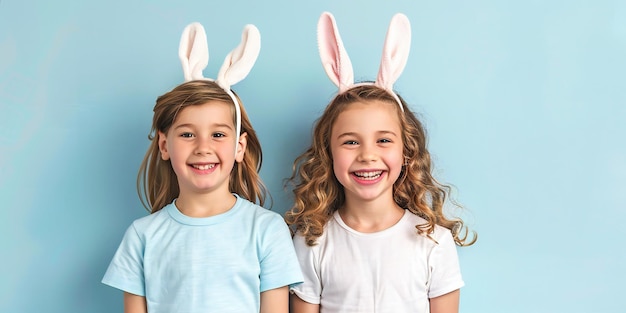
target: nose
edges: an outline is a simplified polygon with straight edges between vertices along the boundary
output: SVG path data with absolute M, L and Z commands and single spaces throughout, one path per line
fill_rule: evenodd
M 200 155 L 207 154 L 212 154 L 213 150 L 212 142 L 210 137 L 198 137 L 197 142 L 194 153 Z
M 366 144 L 363 144 L 360 149 L 358 154 L 357 159 L 360 162 L 369 162 L 376 161 L 377 159 L 377 154 L 375 150 L 375 148 L 370 145 Z

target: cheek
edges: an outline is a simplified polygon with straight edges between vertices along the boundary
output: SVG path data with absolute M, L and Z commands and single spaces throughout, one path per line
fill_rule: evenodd
M 338 158 L 334 157 L 332 160 L 332 164 L 331 164 L 334 174 L 337 176 L 338 173 L 342 167 L 341 162 L 342 161 Z
M 348 164 L 346 164 L 346 160 L 344 155 L 340 153 L 334 153 L 332 159 L 332 166 L 333 172 L 335 175 L 335 177 L 338 177 L 342 175 L 347 171 Z
M 347 164 L 343 163 L 339 160 L 335 160 L 332 165 L 333 173 L 334 178 L 338 181 L 340 185 L 344 185 L 348 182 L 348 178 L 350 175 Z
M 336 167 L 334 168 L 345 166 L 345 165 L 347 158 L 347 154 L 344 152 L 337 152 L 332 154 L 332 159 L 333 167 Z
M 388 159 L 390 163 L 400 167 L 404 165 L 404 159 L 403 152 L 401 149 L 398 151 L 394 151 L 393 153 L 389 154 Z

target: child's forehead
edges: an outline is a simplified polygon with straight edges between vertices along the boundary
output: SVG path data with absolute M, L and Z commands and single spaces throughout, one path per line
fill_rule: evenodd
M 179 111 L 178 115 L 182 115 L 180 114 L 192 111 L 225 111 L 234 112 L 233 104 L 225 101 L 217 100 L 210 100 L 200 103 L 193 104 L 187 105 L 182 105 Z
M 396 116 L 399 110 L 397 104 L 387 101 L 375 99 L 370 99 L 364 100 L 353 101 L 344 105 L 342 109 L 338 113 L 339 116 L 343 113 L 349 112 L 353 114 L 358 114 L 358 112 L 377 111 L 381 113 L 388 113 Z
M 336 118 L 333 122 L 332 131 L 344 131 L 347 129 L 356 129 L 367 130 L 371 128 L 401 128 L 401 122 L 395 104 L 384 101 L 380 101 L 376 100 L 372 101 L 357 101 L 345 106 L 341 112 L 339 112 Z
M 187 121 L 194 121 L 202 125 L 205 120 L 208 123 L 220 120 L 225 123 L 234 124 L 234 111 L 233 104 L 223 101 L 216 101 L 212 100 L 199 104 L 183 106 L 176 115 L 173 123 L 176 124 Z

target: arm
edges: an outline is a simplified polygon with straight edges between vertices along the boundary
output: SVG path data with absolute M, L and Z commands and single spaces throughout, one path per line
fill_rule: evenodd
M 285 286 L 265 291 L 260 293 L 260 313 L 288 313 L 289 294 L 288 290 L 288 286 Z
M 319 306 L 320 305 L 316 304 L 309 303 L 303 300 L 296 295 L 295 294 L 291 294 L 290 299 L 290 305 L 291 313 L 319 313 Z
M 452 292 L 430 299 L 430 313 L 458 313 L 459 309 L 460 290 L 458 289 Z
M 147 313 L 147 307 L 145 297 L 132 294 L 124 291 L 124 313 Z

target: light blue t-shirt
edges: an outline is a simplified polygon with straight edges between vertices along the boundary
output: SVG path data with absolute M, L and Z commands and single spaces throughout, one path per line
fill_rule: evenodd
M 289 231 L 280 215 L 237 196 L 236 205 L 223 214 L 205 218 L 194 218 L 183 215 L 175 206 L 175 201 L 158 212 L 134 221 L 127 231 L 103 279 L 103 283 L 130 293 L 146 297 L 149 313 L 168 312 L 260 312 L 260 292 L 302 282 L 302 276 Z

